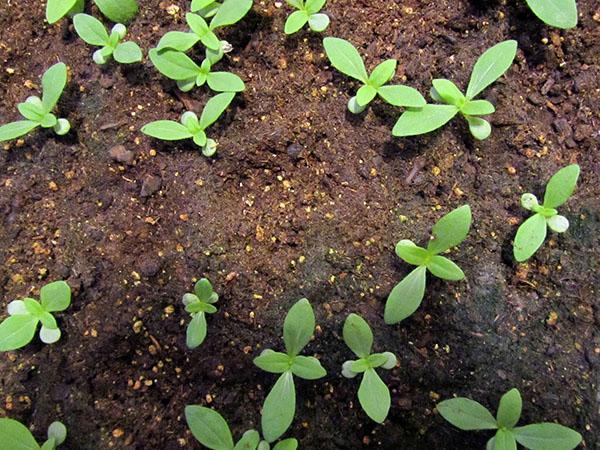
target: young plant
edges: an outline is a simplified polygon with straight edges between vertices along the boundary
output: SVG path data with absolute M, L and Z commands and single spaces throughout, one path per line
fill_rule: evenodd
M 285 0 L 290 5 L 298 10 L 294 12 L 287 18 L 284 29 L 285 34 L 291 35 L 295 33 L 305 26 L 308 23 L 310 30 L 317 32 L 322 32 L 329 26 L 330 20 L 326 14 L 320 12 L 327 0 Z
M 424 297 L 426 281 L 426 274 L 428 270 L 435 276 L 445 280 L 456 281 L 464 279 L 464 273 L 454 262 L 440 254 L 460 244 L 466 237 L 470 229 L 472 219 L 469 205 L 465 205 L 452 211 L 440 219 L 432 228 L 433 239 L 429 241 L 426 249 L 418 246 L 410 240 L 403 240 L 398 243 L 395 250 L 397 255 L 406 262 L 417 267 L 395 286 L 389 295 L 385 308 L 384 319 L 387 324 L 396 324 L 413 314 L 420 305 Z
M 134 18 L 138 11 L 138 5 L 136 0 L 94 0 L 100 12 L 112 21 L 118 23 L 128 23 Z M 51 24 L 55 23 L 66 16 L 71 17 L 84 11 L 84 0 L 48 0 L 46 8 L 46 19 Z
M 389 85 L 396 72 L 397 61 L 392 59 L 387 60 L 377 66 L 369 76 L 363 61 L 357 49 L 349 42 L 339 38 L 327 37 L 323 41 L 326 53 L 333 67 L 348 76 L 360 81 L 363 85 L 349 101 L 348 108 L 352 113 L 357 114 L 363 112 L 371 101 L 378 95 L 386 102 L 395 106 L 413 108 L 419 108 L 425 106 L 426 102 L 422 95 L 415 89 L 405 85 Z
M 131 41 L 125 42 L 121 42 L 124 38 L 127 32 L 126 27 L 122 24 L 117 24 L 112 28 L 110 37 L 102 22 L 91 16 L 86 14 L 78 14 L 73 17 L 73 22 L 76 32 L 87 44 L 103 47 L 92 54 L 95 63 L 101 65 L 106 63 L 111 56 L 119 63 L 126 64 L 141 62 L 142 58 L 142 52 L 140 48 L 136 43 Z
M 213 450 L 270 450 L 270 446 L 269 442 L 260 439 L 260 434 L 255 430 L 246 431 L 235 445 L 233 439 L 231 431 L 225 419 L 217 412 L 208 408 L 196 405 L 188 405 L 185 409 L 186 420 L 191 431 L 195 438 L 204 446 Z M 281 441 L 275 445 L 273 450 L 296 450 L 298 445 L 297 440 L 293 438 L 289 438 Z
M 7 418 L 0 418 L 0 442 L 5 450 L 53 450 L 66 440 L 67 432 L 65 425 L 58 421 L 53 422 L 48 428 L 47 433 L 47 439 L 41 447 L 37 442 L 27 427 L 15 420 Z
M 190 6 L 191 11 L 198 14 L 204 18 L 207 19 L 214 16 L 217 12 L 222 4 L 220 1 L 210 0 L 192 0 L 191 7 Z
M 186 312 L 190 313 L 192 319 L 187 328 L 186 337 L 186 344 L 190 349 L 194 349 L 200 346 L 203 342 L 207 333 L 207 324 L 205 314 L 212 314 L 218 311 L 214 305 L 218 300 L 220 296 L 214 291 L 209 279 L 203 278 L 195 283 L 194 293 L 186 293 L 183 297 L 183 302 Z
M 217 95 L 209 100 L 203 110 L 199 120 L 195 113 L 190 111 L 184 113 L 181 117 L 180 122 L 168 120 L 161 120 L 153 122 L 147 124 L 141 129 L 142 133 L 155 138 L 167 141 L 173 141 L 193 138 L 194 143 L 202 148 L 203 155 L 209 157 L 213 156 L 216 152 L 218 145 L 216 141 L 207 137 L 205 130 L 217 120 L 230 104 L 236 94 L 232 93 L 223 93 Z
M 38 323 L 41 321 L 42 325 L 39 336 L 43 343 L 50 344 L 57 342 L 60 338 L 61 332 L 52 313 L 66 310 L 71 303 L 71 291 L 69 285 L 63 281 L 56 281 L 42 287 L 40 291 L 40 302 L 31 298 L 26 298 L 22 300 L 14 300 L 8 304 L 8 316 L 0 325 L 0 351 L 11 351 L 24 347 L 32 340 L 36 332 Z
M 526 0 L 529 7 L 537 17 L 545 23 L 551 26 L 564 29 L 574 28 L 577 25 L 578 17 L 577 5 L 575 0 Z
M 355 354 L 360 359 L 343 362 L 342 375 L 347 378 L 353 378 L 362 373 L 363 375 L 358 392 L 360 405 L 368 416 L 377 423 L 383 423 L 388 415 L 391 403 L 390 393 L 387 386 L 378 375 L 376 369 L 381 368 L 389 370 L 396 366 L 397 358 L 393 353 L 389 352 L 371 354 L 373 342 L 373 334 L 367 322 L 357 314 L 350 314 L 345 321 L 343 329 L 343 338 L 345 343 Z
M 436 407 L 443 418 L 461 430 L 497 430 L 495 436 L 490 439 L 486 446 L 486 450 L 516 450 L 517 442 L 526 448 L 533 450 L 572 450 L 582 441 L 582 436 L 570 428 L 554 423 L 542 423 L 516 427 L 522 413 L 522 399 L 518 390 L 513 388 L 501 397 L 496 417 L 493 416 L 489 410 L 479 403 L 470 399 L 461 397 L 442 401 Z
M 70 129 L 70 124 L 68 120 L 62 118 L 58 119 L 52 112 L 62 94 L 67 82 L 67 66 L 63 63 L 57 63 L 48 69 L 42 77 L 42 86 L 43 94 L 42 99 L 36 96 L 32 96 L 26 99 L 26 101 L 17 105 L 18 110 L 26 120 L 19 121 L 0 126 L 0 142 L 12 140 L 25 135 L 37 127 L 48 128 L 52 128 L 57 135 L 65 135 Z
M 569 227 L 569 222 L 567 218 L 558 214 L 556 208 L 565 203 L 574 192 L 580 172 L 580 167 L 574 164 L 561 169 L 551 177 L 547 185 L 543 203 L 541 206 L 534 194 L 526 193 L 521 198 L 521 206 L 535 214 L 520 225 L 514 241 L 513 251 L 515 259 L 519 262 L 527 261 L 542 245 L 546 237 L 548 228 L 558 233 L 564 233 Z
M 268 442 L 273 442 L 286 432 L 294 419 L 296 401 L 294 375 L 307 380 L 315 380 L 325 376 L 326 372 L 317 358 L 298 355 L 310 340 L 315 328 L 315 318 L 313 310 L 307 299 L 300 299 L 288 312 L 284 322 L 283 335 L 286 353 L 278 352 L 268 349 L 263 351 L 260 356 L 254 359 L 254 364 L 262 370 L 272 373 L 281 374 L 265 400 L 263 407 L 261 420 L 263 435 Z
M 467 90 L 466 95 L 450 80 L 442 79 L 435 79 L 430 94 L 435 101 L 443 104 L 427 104 L 421 107 L 407 110 L 400 117 L 393 130 L 393 135 L 398 137 L 418 135 L 428 133 L 443 126 L 459 113 L 467 120 L 471 134 L 478 140 L 486 139 L 491 133 L 491 125 L 484 119 L 480 117 L 494 113 L 496 108 L 488 100 L 473 100 L 477 95 L 503 75 L 510 67 L 516 55 L 517 47 L 517 42 L 513 40 L 508 40 L 495 45 L 484 52 L 475 63 Z

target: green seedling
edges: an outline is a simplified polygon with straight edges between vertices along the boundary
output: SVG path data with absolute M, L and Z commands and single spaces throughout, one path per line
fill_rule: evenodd
M 38 324 L 41 321 L 42 325 L 39 335 L 42 342 L 49 344 L 57 342 L 60 338 L 61 332 L 52 313 L 66 310 L 71 302 L 71 291 L 69 285 L 63 281 L 56 281 L 42 287 L 40 291 L 40 301 L 30 298 L 26 298 L 22 300 L 15 300 L 9 303 L 7 308 L 9 316 L 0 325 L 0 351 L 12 351 L 23 347 L 33 340 Z
M 246 431 L 235 445 L 233 439 L 231 431 L 225 419 L 217 412 L 208 408 L 196 405 L 188 405 L 185 409 L 186 420 L 191 431 L 195 438 L 204 446 L 213 450 L 270 450 L 270 443 L 264 440 L 261 440 L 259 432 L 255 430 Z M 296 450 L 298 445 L 297 440 L 293 438 L 289 438 L 279 442 L 274 446 L 273 450 Z
M 563 168 L 554 174 L 547 184 L 543 204 L 540 205 L 536 196 L 530 193 L 524 194 L 521 198 L 521 206 L 535 214 L 520 225 L 514 241 L 513 251 L 515 259 L 519 262 L 527 261 L 542 245 L 546 237 L 548 228 L 557 233 L 564 233 L 569 227 L 569 222 L 567 218 L 558 214 L 557 208 L 566 202 L 575 190 L 581 167 L 575 164 Z
M 223 93 L 217 95 L 209 100 L 203 110 L 199 120 L 195 113 L 189 111 L 184 113 L 181 117 L 180 122 L 168 120 L 160 120 L 146 124 L 141 130 L 146 135 L 159 139 L 167 141 L 172 141 L 188 139 L 193 139 L 194 143 L 202 148 L 203 155 L 209 157 L 213 156 L 216 153 L 218 145 L 216 141 L 207 137 L 205 130 L 211 125 L 216 122 L 230 104 L 236 94 L 233 93 Z
M 203 342 L 207 334 L 207 329 L 206 314 L 212 314 L 218 311 L 214 304 L 218 301 L 219 297 L 214 290 L 209 280 L 205 278 L 201 278 L 194 286 L 194 293 L 186 293 L 183 297 L 183 302 L 186 311 L 190 314 L 192 319 L 187 328 L 186 337 L 186 344 L 190 349 L 194 349 L 200 346 Z
M 191 7 L 190 6 L 191 11 L 198 14 L 204 18 L 207 19 L 214 16 L 217 12 L 222 4 L 221 2 L 213 0 L 192 0 Z
M 309 342 L 315 329 L 315 318 L 313 310 L 307 299 L 300 299 L 288 312 L 284 322 L 283 335 L 286 353 L 278 352 L 268 349 L 263 351 L 260 356 L 254 359 L 254 364 L 262 370 L 272 373 L 281 374 L 265 400 L 263 407 L 261 420 L 263 435 L 268 442 L 273 442 L 286 432 L 293 420 L 295 414 L 296 398 L 294 380 L 294 375 L 307 380 L 315 380 L 325 376 L 326 372 L 317 358 L 298 355 Z
M 394 136 L 400 137 L 424 134 L 442 127 L 459 113 L 467 120 L 471 134 L 478 140 L 486 139 L 491 133 L 491 124 L 481 117 L 494 113 L 495 109 L 494 105 L 486 100 L 475 100 L 474 98 L 503 75 L 510 67 L 516 55 L 517 47 L 517 42 L 513 40 L 508 40 L 495 45 L 484 52 L 475 63 L 467 90 L 466 95 L 450 80 L 442 79 L 435 79 L 430 94 L 435 101 L 443 104 L 427 104 L 419 108 L 413 108 L 406 111 L 401 115 L 392 132 Z
M 479 403 L 468 398 L 455 398 L 439 402 L 436 408 L 443 418 L 459 429 L 468 431 L 477 430 L 497 430 L 495 436 L 490 439 L 486 446 L 486 450 L 517 450 L 517 442 L 527 449 L 536 450 L 572 450 L 582 441 L 582 436 L 574 430 L 556 423 L 542 423 L 516 427 L 522 413 L 522 399 L 518 390 L 513 388 L 501 397 L 496 417 L 493 416 L 489 410 Z
M 469 205 L 465 205 L 452 211 L 440 219 L 432 228 L 433 239 L 429 241 L 426 249 L 418 246 L 410 240 L 402 240 L 396 246 L 396 254 L 407 263 L 417 267 L 395 286 L 389 295 L 385 308 L 384 319 L 387 324 L 395 324 L 405 319 L 414 313 L 420 305 L 424 297 L 427 270 L 435 276 L 444 280 L 457 281 L 464 279 L 465 275 L 459 266 L 449 259 L 440 254 L 460 244 L 466 237 L 470 229 L 472 219 Z
M 67 82 L 67 66 L 63 63 L 57 63 L 48 69 L 42 77 L 42 86 L 43 94 L 42 99 L 36 96 L 32 96 L 26 99 L 26 101 L 17 105 L 18 110 L 25 119 L 0 126 L 0 142 L 12 140 L 27 134 L 38 127 L 47 128 L 52 128 L 57 135 L 65 135 L 70 129 L 70 124 L 68 120 L 62 118 L 58 119 L 52 112 L 62 94 Z
M 128 23 L 135 17 L 139 9 L 136 0 L 95 0 L 95 3 L 100 11 L 110 20 L 116 23 Z M 46 8 L 46 19 L 51 24 L 55 23 L 66 16 L 71 17 L 84 11 L 85 4 L 84 0 L 48 0 Z
M 37 442 L 27 427 L 15 420 L 7 418 L 0 418 L 0 442 L 3 446 L 2 448 L 8 450 L 53 450 L 66 440 L 67 430 L 64 424 L 58 421 L 53 422 L 48 428 L 47 433 L 47 439 L 41 447 Z
M 326 0 L 285 0 L 289 5 L 297 9 L 287 18 L 284 29 L 285 34 L 291 35 L 297 32 L 308 23 L 310 30 L 317 32 L 322 32 L 329 26 L 330 20 L 326 14 L 320 13 L 326 2 Z
M 121 42 L 126 35 L 127 31 L 126 27 L 122 24 L 117 24 L 112 28 L 110 36 L 101 21 L 87 14 L 76 14 L 73 19 L 74 26 L 76 31 L 83 41 L 91 45 L 103 47 L 93 53 L 93 59 L 96 64 L 103 65 L 112 57 L 119 63 L 126 64 L 141 62 L 142 58 L 142 52 L 140 48 L 136 43 L 131 41 L 125 42 Z
M 388 415 L 391 403 L 391 396 L 387 386 L 378 375 L 376 369 L 381 368 L 389 370 L 395 367 L 397 362 L 396 356 L 392 352 L 376 353 L 371 353 L 373 342 L 373 334 L 367 322 L 357 314 L 350 314 L 345 321 L 343 329 L 343 340 L 359 359 L 343 362 L 342 375 L 347 378 L 353 378 L 362 373 L 363 375 L 358 392 L 359 403 L 367 415 L 377 423 L 383 423 Z
M 364 111 L 368 105 L 376 96 L 380 96 L 385 102 L 395 106 L 411 108 L 419 108 L 425 106 L 426 102 L 422 95 L 415 89 L 404 85 L 389 85 L 396 72 L 397 61 L 392 59 L 387 60 L 375 67 L 374 71 L 369 75 L 365 67 L 363 60 L 358 51 L 350 42 L 338 38 L 328 37 L 323 40 L 326 53 L 333 67 L 348 76 L 360 81 L 363 85 L 349 101 L 348 108 L 353 114 L 358 114 Z
M 526 0 L 529 7 L 537 17 L 545 23 L 551 26 L 564 29 L 574 28 L 577 25 L 578 17 L 577 5 L 575 0 Z

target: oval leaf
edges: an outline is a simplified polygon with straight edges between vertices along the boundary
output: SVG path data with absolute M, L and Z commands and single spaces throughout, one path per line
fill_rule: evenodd
M 17 421 L 7 418 L 0 418 L 0 441 L 4 448 L 12 450 L 40 450 L 40 447 L 35 440 L 28 428 Z
M 254 364 L 261 369 L 267 372 L 274 373 L 283 373 L 290 369 L 290 357 L 286 354 L 268 349 L 264 351 L 260 355 L 253 360 Z
M 132 20 L 136 15 L 138 11 L 138 5 L 136 0 L 94 0 L 101 12 L 109 19 L 113 22 L 126 24 Z
M 333 67 L 341 72 L 366 84 L 368 81 L 368 75 L 361 56 L 356 48 L 349 42 L 342 39 L 332 37 L 328 37 L 323 40 L 323 44 L 327 55 Z
M 431 259 L 427 266 L 428 270 L 435 276 L 442 279 L 452 281 L 458 281 L 466 278 L 461 268 L 449 259 L 439 255 L 434 255 Z
M 517 47 L 517 42 L 514 40 L 507 40 L 495 45 L 484 52 L 478 59 L 474 66 L 467 90 L 467 94 L 468 99 L 472 99 L 478 94 L 502 76 L 511 66 L 516 55 Z
M 289 35 L 297 32 L 308 22 L 309 18 L 308 14 L 304 11 L 295 11 L 287 18 L 284 29 L 285 34 Z
M 109 35 L 104 25 L 96 18 L 87 14 L 82 13 L 74 16 L 73 19 L 73 24 L 76 31 L 80 38 L 90 45 L 99 46 L 106 46 L 109 42 Z
M 45 310 L 49 312 L 60 311 L 67 309 L 71 302 L 71 290 L 69 285 L 64 281 L 56 281 L 43 286 L 40 291 L 40 301 Z
M 292 373 L 297 376 L 304 379 L 309 380 L 315 380 L 326 376 L 327 372 L 322 366 L 319 360 L 314 357 L 310 357 L 304 356 L 299 355 L 294 358 L 291 368 Z
M 547 226 L 546 219 L 540 214 L 535 214 L 525 221 L 519 228 L 515 237 L 513 248 L 514 257 L 519 262 L 527 261 L 541 246 L 546 238 L 547 230 Z
M 582 436 L 577 432 L 569 428 L 559 424 L 553 423 L 539 423 L 516 428 L 513 430 L 516 440 L 522 445 L 532 450 L 571 450 L 578 446 L 582 440 Z
M 499 427 L 512 428 L 516 425 L 521 415 L 522 407 L 522 401 L 521 396 L 518 390 L 515 388 L 507 392 L 501 397 L 497 413 L 497 421 Z
M 47 0 L 46 13 L 46 20 L 51 24 L 55 23 L 67 15 L 76 4 L 78 0 Z
M 186 55 L 184 53 L 169 49 L 162 50 L 159 52 L 156 48 L 149 51 L 149 57 L 159 72 L 171 79 L 182 81 L 197 77 L 200 72 L 200 67 Z
M 578 17 L 577 5 L 575 0 L 526 0 L 528 5 L 537 17 L 547 24 L 558 28 L 567 29 L 575 27 L 577 25 Z
M 386 324 L 395 324 L 405 319 L 414 313 L 418 308 L 423 300 L 426 281 L 426 267 L 422 266 L 415 269 L 402 280 L 399 284 L 395 286 L 388 297 L 385 308 L 384 319 Z
M 312 307 L 307 299 L 301 299 L 292 306 L 286 316 L 283 329 L 284 333 L 284 341 L 287 353 L 291 356 L 296 356 L 307 345 L 311 338 L 315 328 L 315 317 Z
M 196 439 L 203 445 L 214 450 L 231 450 L 234 446 L 232 435 L 228 425 L 224 418 L 216 411 L 201 406 L 193 405 L 189 405 L 185 407 L 185 415 L 188 426 Z
M 142 52 L 139 46 L 135 42 L 130 41 L 119 44 L 114 51 L 113 56 L 115 60 L 119 63 L 124 64 L 130 64 L 134 63 L 141 62 L 143 57 Z
M 412 136 L 428 133 L 441 127 L 451 120 L 457 114 L 459 110 L 455 105 L 445 105 L 427 104 L 421 108 L 409 110 L 405 111 L 400 117 L 393 128 L 392 134 L 397 137 Z
M 245 90 L 245 85 L 241 78 L 233 73 L 225 72 L 210 72 L 207 77 L 207 82 L 209 86 L 213 91 L 220 92 L 241 92 Z
M 186 344 L 189 349 L 194 349 L 200 346 L 203 342 L 206 337 L 207 333 L 207 325 L 205 315 L 203 312 L 199 312 L 192 315 L 192 319 L 188 325 L 186 332 Z
M 273 442 L 286 432 L 293 420 L 295 413 L 295 401 L 296 403 L 294 382 L 292 372 L 285 372 L 279 378 L 271 390 L 264 402 L 261 419 L 261 424 L 264 438 L 269 442 Z
M 547 208 L 557 208 L 567 201 L 574 191 L 580 174 L 580 168 L 577 164 L 573 164 L 561 169 L 552 176 L 547 185 L 544 200 L 543 206 Z
M 54 107 L 62 94 L 67 82 L 67 66 L 63 63 L 57 63 L 47 70 L 42 77 L 42 93 L 43 91 L 42 102 L 43 106 L 46 112 L 50 112 Z
M 472 220 L 471 210 L 469 205 L 464 205 L 452 211 L 444 216 L 436 223 L 432 229 L 432 233 L 435 238 L 428 243 L 428 250 L 436 254 L 441 253 L 461 243 L 465 239 L 469 232 Z
M 367 322 L 360 316 L 356 314 L 350 314 L 346 319 L 343 328 L 343 339 L 347 346 L 360 358 L 365 358 L 370 355 L 373 343 L 373 336 L 372 331 Z
M 193 137 L 187 127 L 186 127 L 180 123 L 168 120 L 161 120 L 146 124 L 141 130 L 141 132 L 149 136 L 168 141 L 172 141 L 185 139 Z
M 463 430 L 474 430 L 497 429 L 496 421 L 488 409 L 476 401 L 466 398 L 461 397 L 442 401 L 436 407 L 442 417 L 453 425 Z
M 0 351 L 12 351 L 23 347 L 29 343 L 35 335 L 38 319 L 30 315 L 15 315 L 7 318 L 0 324 Z
M 426 101 L 419 91 L 411 87 L 402 85 L 386 85 L 388 86 L 383 86 L 378 89 L 378 94 L 388 103 L 395 106 L 413 108 L 421 108 L 426 105 Z
M 378 423 L 383 423 L 388 415 L 391 403 L 391 398 L 389 390 L 385 383 L 381 379 L 375 370 L 371 368 L 364 372 L 363 377 L 358 392 L 358 396 L 361 406 L 367 415 L 373 420 Z
M 222 93 L 215 96 L 208 101 L 202 112 L 199 122 L 200 130 L 204 130 L 218 120 L 219 118 L 231 103 L 235 96 L 235 93 L 229 92 Z
M 217 12 L 211 21 L 210 26 L 212 30 L 222 27 L 235 24 L 241 20 L 249 11 L 252 8 L 253 0 L 225 0 L 219 8 Z

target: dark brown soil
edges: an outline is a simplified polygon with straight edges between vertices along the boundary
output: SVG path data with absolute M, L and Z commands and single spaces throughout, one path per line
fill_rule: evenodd
M 260 406 L 275 377 L 253 367 L 252 360 L 264 347 L 279 347 L 284 312 L 300 297 L 310 298 L 320 325 L 308 352 L 319 356 L 330 374 L 323 381 L 298 383 L 297 418 L 289 432 L 306 449 L 482 449 L 489 434 L 459 432 L 434 412 L 436 401 L 456 394 L 471 396 L 494 409 L 502 392 L 518 386 L 525 400 L 523 421 L 559 421 L 582 432 L 586 448 L 599 449 L 600 308 L 598 302 L 600 228 L 599 9 L 595 0 L 579 0 L 580 23 L 576 30 L 558 31 L 542 26 L 521 1 L 418 1 L 330 0 L 327 9 L 333 20 L 327 34 L 349 39 L 361 49 L 370 68 L 385 58 L 399 59 L 399 77 L 426 93 L 433 77 L 448 77 L 465 88 L 473 61 L 489 46 L 508 38 L 519 40 L 517 61 L 506 77 L 483 94 L 497 106 L 491 139 L 475 142 L 460 119 L 430 136 L 393 140 L 390 131 L 399 112 L 379 103 L 361 117 L 346 113 L 346 102 L 357 86 L 328 66 L 319 35 L 304 32 L 287 39 L 281 30 L 289 8 L 259 1 L 246 19 L 224 35 L 236 48 L 224 66 L 246 79 L 247 90 L 211 133 L 221 143 L 216 160 L 205 159 L 191 143 L 168 145 L 145 138 L 138 130 L 150 120 L 177 117 L 188 106 L 201 106 L 211 94 L 202 88 L 182 95 L 146 61 L 137 67 L 97 66 L 90 60 L 93 49 L 75 37 L 66 24 L 43 26 L 44 2 L 0 0 L 0 122 L 17 119 L 16 103 L 37 92 L 40 74 L 59 59 L 69 65 L 72 79 L 59 107 L 74 129 L 63 139 L 41 130 L 0 152 L 0 239 L 2 306 L 54 279 L 66 279 L 75 291 L 72 307 L 59 317 L 64 339 L 49 347 L 36 341 L 21 351 L 0 355 L 0 413 L 29 424 L 40 439 L 51 420 L 62 419 L 70 434 L 64 450 L 113 449 L 168 450 L 201 448 L 188 431 L 182 412 L 187 403 L 211 404 L 229 420 L 236 436 L 260 423 Z M 411 269 L 397 259 L 392 248 L 400 238 L 426 241 L 431 224 L 444 213 L 467 202 L 474 208 L 474 225 L 468 239 L 453 255 L 468 276 L 464 283 L 429 281 L 425 303 L 414 316 L 395 327 L 384 326 L 382 315 L 387 293 Z M 400 367 L 383 375 L 392 390 L 393 407 L 385 426 L 375 426 L 357 406 L 357 381 L 341 378 L 340 367 L 350 354 L 340 337 L 343 320 L 351 311 L 360 313 L 373 325 L 378 349 L 399 354 Z M 524 214 L 517 201 L 523 192 L 542 193 L 545 182 L 557 169 L 574 161 L 584 170 L 577 192 L 563 210 L 573 225 L 566 235 L 553 236 L 527 265 L 516 265 L 511 256 L 511 240 Z M 221 296 L 220 311 L 209 319 L 209 336 L 200 350 L 185 349 L 185 314 L 179 300 L 200 276 L 208 276 Z M 167 30 L 183 28 L 182 15 L 189 2 L 147 0 L 129 32 L 147 51 Z M 133 153 L 131 165 L 116 162 L 108 151 L 120 143 Z M 182 8 L 174 17 L 166 11 L 171 3 Z

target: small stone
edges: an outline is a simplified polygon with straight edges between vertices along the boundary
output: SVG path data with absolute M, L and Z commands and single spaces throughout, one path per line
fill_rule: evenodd
M 140 193 L 141 197 L 149 197 L 161 189 L 162 181 L 160 177 L 152 175 L 147 175 L 144 179 Z
M 295 143 L 288 146 L 286 151 L 289 156 L 295 159 L 299 158 L 303 148 L 300 144 Z
M 160 266 L 159 262 L 153 259 L 149 258 L 143 258 L 140 265 L 140 272 L 143 277 L 149 278 L 154 276 L 160 271 Z
M 109 150 L 109 154 L 112 159 L 117 162 L 124 164 L 128 164 L 128 165 L 132 164 L 134 157 L 134 153 L 128 150 L 122 145 L 116 145 Z

